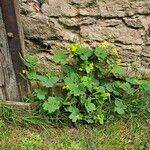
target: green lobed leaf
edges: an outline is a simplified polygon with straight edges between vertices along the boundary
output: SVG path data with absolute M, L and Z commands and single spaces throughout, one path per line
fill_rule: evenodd
M 141 88 L 145 91 L 150 91 L 150 81 L 146 80 L 140 80 L 133 78 L 126 78 L 126 81 L 131 84 L 134 85 L 140 85 L 138 86 L 143 87 Z
M 67 64 L 67 60 L 68 56 L 62 51 L 57 54 L 53 56 L 53 60 L 56 62 L 62 64 L 60 65 L 64 65 Z
M 120 93 L 117 88 L 116 88 L 114 83 L 110 84 L 107 84 L 105 85 L 107 90 L 111 93 L 115 94 L 113 95 L 119 96 L 120 94 Z
M 116 65 L 112 68 L 111 72 L 115 75 L 123 75 L 125 72 L 126 71 L 124 67 Z
M 37 74 L 35 70 L 30 70 L 27 74 L 27 78 L 30 80 L 36 80 L 37 78 Z
M 38 58 L 29 54 L 26 54 L 25 57 L 25 65 L 29 68 L 34 68 L 36 65 L 38 61 Z
M 127 106 L 123 104 L 122 100 L 118 99 L 116 99 L 115 102 L 115 109 L 114 109 L 117 113 L 121 115 L 125 114 L 125 111 L 127 107 L 125 107 Z
M 134 85 L 141 85 L 141 81 L 137 79 L 133 78 L 126 78 L 126 81 L 131 84 Z
M 82 60 L 87 61 L 89 57 L 91 57 L 93 54 L 93 52 L 90 48 L 86 47 L 79 46 L 78 49 L 78 51 L 76 53 L 79 55 Z
M 93 84 L 93 82 L 91 78 L 86 76 L 83 76 L 81 79 L 82 82 L 84 86 L 89 87 L 91 87 Z
M 132 95 L 134 94 L 134 90 L 128 82 L 124 83 L 121 85 L 121 87 L 127 94 Z
M 99 46 L 97 46 L 95 51 L 95 55 L 99 58 L 103 60 L 106 59 L 107 55 L 107 53 L 105 49 Z
M 125 110 L 123 108 L 115 107 L 115 111 L 119 114 L 121 115 L 125 114 Z
M 49 97 L 47 103 L 46 101 L 43 105 L 43 109 L 49 112 L 49 113 L 53 113 L 58 110 L 59 110 L 60 107 L 63 101 L 63 99 L 59 97 Z
M 38 74 L 37 79 L 42 82 L 43 86 L 44 86 L 48 88 L 53 87 L 59 80 L 60 79 L 56 76 L 45 76 L 39 75 Z
M 97 88 L 97 92 L 101 93 L 105 93 L 105 87 L 101 86 L 100 86 L 98 87 Z
M 78 96 L 84 94 L 84 86 L 82 86 L 81 82 L 79 81 L 81 81 L 78 74 L 74 73 L 70 73 L 72 74 L 68 77 L 64 79 L 65 84 L 68 85 L 70 91 L 74 96 Z
M 75 122 L 80 119 L 82 115 L 80 114 L 80 110 L 75 106 L 70 106 L 68 109 L 68 110 L 71 114 L 70 113 L 69 118 L 73 121 L 71 122 Z
M 141 86 L 144 91 L 150 91 L 150 81 L 142 80 L 141 81 Z
M 87 99 L 84 105 L 85 105 L 85 107 L 88 113 L 90 113 L 96 110 L 96 107 L 94 103 L 92 103 L 90 99 Z
M 68 86 L 70 86 L 70 92 L 75 96 L 79 96 L 84 94 L 84 88 L 81 86 L 76 84 L 72 84 Z
M 44 100 L 45 99 L 48 92 L 46 91 L 48 90 L 42 89 L 35 89 L 34 92 L 35 92 L 38 99 L 40 100 Z

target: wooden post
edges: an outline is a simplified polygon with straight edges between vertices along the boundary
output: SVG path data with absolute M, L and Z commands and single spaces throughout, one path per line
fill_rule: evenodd
M 0 98 L 1 100 L 16 101 L 21 101 L 23 96 L 27 93 L 27 85 L 26 81 L 22 78 L 21 73 L 24 67 L 20 57 L 22 54 L 22 50 L 24 46 L 23 42 L 23 38 L 21 30 L 21 28 L 19 20 L 17 4 L 17 0 L 0 0 Z

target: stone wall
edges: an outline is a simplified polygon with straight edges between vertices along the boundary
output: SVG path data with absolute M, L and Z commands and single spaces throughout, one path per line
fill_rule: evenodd
M 57 69 L 54 64 L 50 61 L 52 54 L 56 52 L 59 49 L 68 46 L 69 43 L 75 39 L 81 39 L 93 46 L 98 43 L 105 40 L 113 44 L 118 47 L 121 56 L 123 60 L 123 65 L 127 66 L 132 74 L 141 75 L 146 77 L 150 77 L 150 0 L 20 0 L 20 11 L 23 22 L 24 29 L 26 41 L 26 48 L 28 51 L 36 53 L 41 61 L 41 66 L 48 66 L 53 69 Z M 138 69 L 138 73 L 134 71 Z

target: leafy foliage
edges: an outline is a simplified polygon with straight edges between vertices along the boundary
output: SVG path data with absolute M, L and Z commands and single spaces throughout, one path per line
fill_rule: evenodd
M 95 55 L 96 55 L 98 59 L 100 59 L 104 60 L 107 56 L 107 52 L 106 52 L 105 48 L 98 46 L 97 46 L 95 51 Z
M 56 76 L 46 76 L 38 75 L 37 78 L 40 82 L 41 80 L 42 85 L 47 88 L 50 88 L 54 86 L 59 80 L 60 79 Z
M 125 68 L 121 66 L 120 59 L 117 50 L 105 42 L 98 45 L 93 49 L 82 44 L 77 44 L 71 45 L 69 49 L 66 53 L 62 51 L 55 55 L 54 54 L 53 61 L 54 61 L 62 66 L 63 73 L 59 77 L 51 73 L 44 75 L 38 74 L 36 67 L 37 60 L 31 56 L 27 57 L 25 63 L 28 68 L 28 70 L 26 74 L 28 79 L 32 82 L 33 81 L 39 83 L 40 87 L 34 90 L 34 94 L 37 100 L 38 100 L 42 103 L 42 107 L 48 114 L 53 115 L 64 114 L 73 122 L 81 121 L 89 123 L 98 123 L 103 124 L 106 118 L 107 114 L 105 110 L 105 106 L 109 104 L 114 106 L 113 111 L 121 115 L 125 114 L 127 107 L 124 103 L 123 96 L 126 95 L 132 95 L 137 92 L 142 91 L 150 91 L 150 82 L 145 80 L 140 80 L 128 77 L 126 78 L 123 77 L 126 70 Z M 59 81 L 62 85 L 60 89 L 62 93 L 61 96 L 54 89 Z
M 53 113 L 57 110 L 59 110 L 62 100 L 62 98 L 56 97 L 50 97 L 49 96 L 48 101 L 44 102 L 43 107 L 43 109 L 49 112 L 49 113 Z
M 123 104 L 122 100 L 118 99 L 116 99 L 115 102 L 115 111 L 119 114 L 121 115 L 126 113 L 125 112 L 126 106 Z
M 121 67 L 122 66 L 115 65 L 112 69 L 111 71 L 114 75 L 119 74 L 120 75 L 125 73 L 125 68 Z
M 53 57 L 53 60 L 56 62 L 61 64 L 62 65 L 68 64 L 67 63 L 67 57 L 63 51 L 60 52 Z

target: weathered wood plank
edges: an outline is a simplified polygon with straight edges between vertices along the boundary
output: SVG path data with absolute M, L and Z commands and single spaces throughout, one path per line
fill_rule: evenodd
M 19 96 L 18 89 L 16 81 L 16 78 L 14 70 L 12 63 L 12 60 L 10 55 L 8 43 L 6 34 L 5 27 L 3 20 L 1 9 L 0 7 L 0 74 L 0 99 L 5 99 L 3 100 L 10 99 L 16 99 L 20 98 Z
M 27 111 L 31 111 L 31 103 L 18 102 L 10 101 L 4 101 L 0 100 L 0 107 L 5 106 L 12 107 L 16 109 L 16 110 Z
M 20 101 L 24 95 L 26 95 L 28 88 L 26 81 L 22 78 L 21 73 L 21 72 L 24 67 L 24 66 L 21 60 L 20 55 L 22 55 L 22 50 L 24 46 L 23 41 L 23 35 L 21 31 L 19 18 L 18 15 L 17 0 L 0 0 L 0 99 L 9 100 Z

